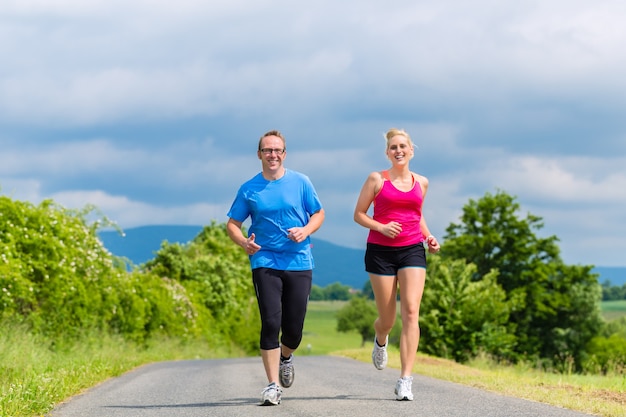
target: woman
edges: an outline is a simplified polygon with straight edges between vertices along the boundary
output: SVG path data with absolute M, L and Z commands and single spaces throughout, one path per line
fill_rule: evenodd
M 411 375 L 420 338 L 419 311 L 426 278 L 426 260 L 425 247 L 431 253 L 439 252 L 440 246 L 436 238 L 431 235 L 422 213 L 422 206 L 428 187 L 428 179 L 410 171 L 409 164 L 414 155 L 414 146 L 407 131 L 393 128 L 386 133 L 386 154 L 391 163 L 390 169 L 369 174 L 361 190 L 354 212 L 354 221 L 369 229 L 365 259 L 365 268 L 369 275 L 379 315 L 374 323 L 375 335 L 372 359 L 376 368 L 380 370 L 386 366 L 388 337 L 396 318 L 396 302 L 398 285 L 400 290 L 402 328 L 400 342 L 401 373 L 395 388 L 396 400 L 413 400 Z M 373 216 L 368 215 L 368 210 L 373 203 Z

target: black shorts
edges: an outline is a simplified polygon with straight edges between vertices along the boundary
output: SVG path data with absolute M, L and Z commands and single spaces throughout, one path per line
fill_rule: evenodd
M 365 255 L 365 268 L 366 272 L 378 275 L 397 275 L 397 271 L 403 268 L 412 267 L 427 268 L 425 246 L 421 243 L 405 246 L 393 247 L 367 243 Z

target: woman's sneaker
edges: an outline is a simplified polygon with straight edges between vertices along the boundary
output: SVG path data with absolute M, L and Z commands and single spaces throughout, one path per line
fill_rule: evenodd
M 396 400 L 401 401 L 413 401 L 412 385 L 413 377 L 411 376 L 407 376 L 401 378 L 397 380 L 396 386 L 395 388 Z
M 285 388 L 289 388 L 293 384 L 295 373 L 293 362 L 293 353 L 287 360 L 283 360 L 281 356 L 280 362 L 279 373 L 279 377 L 281 386 Z
M 282 390 L 276 383 L 273 382 L 267 386 L 262 392 L 262 400 L 261 398 L 262 405 L 268 406 L 272 405 L 276 405 L 280 404 L 281 400 Z
M 375 367 L 379 370 L 385 369 L 388 359 L 387 351 L 388 337 L 386 339 L 384 346 L 379 346 L 375 336 L 373 351 L 372 352 L 372 360 Z

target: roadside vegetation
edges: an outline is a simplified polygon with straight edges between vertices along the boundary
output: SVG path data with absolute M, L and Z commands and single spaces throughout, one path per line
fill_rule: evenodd
M 210 224 L 192 241 L 184 245 L 164 243 L 154 259 L 139 268 L 111 255 L 97 238 L 97 228 L 112 225 L 107 219 L 100 217 L 93 206 L 80 210 L 68 210 L 48 200 L 36 205 L 2 196 L 0 200 L 0 416 L 38 416 L 50 410 L 53 405 L 95 383 L 145 362 L 186 357 L 220 357 L 257 354 L 260 322 L 246 255 L 228 239 L 224 225 Z
M 114 225 L 91 207 L 70 211 L 49 200 L 35 205 L 0 196 L 0 416 L 41 416 L 63 400 L 103 380 L 150 361 L 258 355 L 258 337 L 260 323 L 246 256 L 227 236 L 224 224 L 209 224 L 191 241 L 184 245 L 164 242 L 152 261 L 138 266 L 111 255 L 97 238 L 97 229 Z M 626 407 L 626 314 L 622 314 L 626 300 L 615 299 L 621 292 L 599 285 L 590 265 L 565 265 L 560 258 L 556 237 L 538 237 L 542 219 L 530 214 L 521 219 L 517 201 L 500 191 L 467 204 L 458 224 L 449 225 L 441 254 L 430 256 L 427 288 L 422 305 L 420 355 L 414 372 L 604 416 L 619 416 Z M 300 354 L 338 354 L 369 362 L 375 310 L 368 285 L 356 292 L 337 283 L 312 291 L 312 300 Z M 399 340 L 399 322 L 389 338 L 394 350 Z M 613 299 L 602 302 L 607 293 Z
M 617 367 L 609 372 L 601 375 L 588 373 L 560 372 L 554 369 L 546 370 L 543 363 L 523 361 L 516 364 L 498 363 L 486 355 L 480 355 L 464 364 L 418 352 L 414 373 L 434 378 L 458 383 L 506 395 L 545 403 L 586 413 L 608 417 L 622 417 L 626 415 L 626 380 L 623 367 Z M 321 301 L 311 303 L 305 324 L 305 335 L 303 340 L 309 348 L 309 354 L 320 355 L 327 354 L 352 358 L 367 363 L 371 363 L 371 342 L 362 347 L 362 337 L 356 329 L 346 332 L 329 325 L 330 319 L 334 316 L 338 317 L 351 308 L 351 302 L 343 301 Z M 388 367 L 400 368 L 398 346 L 390 346 Z M 619 318 L 626 319 L 626 302 L 621 310 L 613 308 L 611 312 Z M 400 327 L 397 323 L 393 333 L 399 335 Z M 298 354 L 305 354 L 304 350 Z
M 0 417 L 22 417 L 41 416 L 50 411 L 54 406 L 87 389 L 109 378 L 118 376 L 138 366 L 156 361 L 204 358 L 219 358 L 246 355 L 243 351 L 228 345 L 210 344 L 204 340 L 182 341 L 177 338 L 158 336 L 145 343 L 140 343 L 110 334 L 96 331 L 86 333 L 65 343 L 58 339 L 53 342 L 48 338 L 35 335 L 22 326 L 4 325 L 0 334 Z

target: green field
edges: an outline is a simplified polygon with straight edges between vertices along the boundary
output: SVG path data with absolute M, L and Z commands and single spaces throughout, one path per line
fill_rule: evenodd
M 307 314 L 305 321 L 303 339 L 298 352 L 301 355 L 324 355 L 330 352 L 335 351 L 349 349 L 361 348 L 361 337 L 357 332 L 341 333 L 336 330 L 337 322 L 335 317 L 336 311 L 345 305 L 346 301 L 313 301 L 309 303 Z
M 336 311 L 345 305 L 346 301 L 309 301 L 307 316 L 305 322 L 303 339 L 298 354 L 323 355 L 333 351 L 348 349 L 352 349 L 361 347 L 361 337 L 356 332 L 344 333 L 337 332 L 336 327 L 337 323 L 335 317 Z M 608 321 L 611 321 L 626 316 L 626 300 L 621 300 L 617 301 L 605 301 L 600 304 L 603 318 Z
M 603 301 L 601 304 L 601 309 L 603 317 L 608 321 L 614 320 L 624 316 L 626 316 L 626 300 L 619 300 L 615 301 Z

